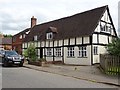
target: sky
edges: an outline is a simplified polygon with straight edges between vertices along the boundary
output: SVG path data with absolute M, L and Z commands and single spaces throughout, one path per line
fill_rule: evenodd
M 0 32 L 2 32 L 4 34 L 12 34 L 12 35 L 16 34 L 21 31 L 22 31 L 27 28 L 29 28 L 31 23 L 30 22 L 32 16 L 36 17 L 37 19 L 37 24 L 39 24 L 54 20 L 69 16 L 82 12 L 99 7 L 106 5 L 110 6 L 109 7 L 111 16 L 112 16 L 113 22 L 115 26 L 116 30 L 118 30 L 118 4 L 119 0 L 0 0 Z

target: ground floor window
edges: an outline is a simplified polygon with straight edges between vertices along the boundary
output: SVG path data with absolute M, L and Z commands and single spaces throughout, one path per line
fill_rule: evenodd
M 61 48 L 56 48 L 55 51 L 55 55 L 56 57 L 60 57 L 61 55 Z
M 79 49 L 79 57 L 87 57 L 87 53 L 86 46 L 82 46 L 78 47 Z
M 93 53 L 94 55 L 98 55 L 98 48 L 99 47 L 95 46 L 93 48 Z
M 74 57 L 74 47 L 68 47 L 68 57 Z
M 47 56 L 52 56 L 52 49 L 51 48 L 47 48 Z

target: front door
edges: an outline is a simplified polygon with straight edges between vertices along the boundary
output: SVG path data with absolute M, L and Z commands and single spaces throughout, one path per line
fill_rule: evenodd
M 43 58 L 43 48 L 40 48 L 40 58 Z

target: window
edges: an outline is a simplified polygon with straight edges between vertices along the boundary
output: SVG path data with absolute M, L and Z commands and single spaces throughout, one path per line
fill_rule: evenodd
M 93 48 L 93 53 L 94 55 L 98 55 L 98 48 L 99 47 L 95 46 Z
M 55 53 L 56 57 L 60 57 L 61 55 L 61 48 L 56 48 L 56 52 Z
M 52 49 L 51 48 L 47 48 L 47 56 L 52 56 Z
M 68 47 L 68 57 L 74 57 L 74 47 Z
M 22 39 L 22 35 L 20 35 L 19 39 Z
M 36 36 L 38 35 L 34 36 L 34 41 L 37 41 L 38 37 Z
M 86 46 L 82 47 L 79 47 L 79 57 L 87 57 L 87 53 Z
M 23 37 L 24 38 L 27 36 L 24 34 Z
M 13 37 L 13 42 L 16 42 L 16 37 Z
M 103 24 L 105 25 L 100 25 L 100 28 L 102 32 L 110 33 L 112 28 L 110 28 L 112 27 L 107 24 Z
M 48 32 L 46 38 L 48 39 L 52 39 L 53 37 L 53 33 L 51 31 L 49 34 Z

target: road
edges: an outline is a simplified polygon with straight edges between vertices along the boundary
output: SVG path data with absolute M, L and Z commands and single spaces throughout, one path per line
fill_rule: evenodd
M 83 80 L 81 80 L 70 77 L 63 76 L 55 74 L 39 71 L 30 69 L 23 67 L 3 67 L 2 70 L 2 88 L 117 88 L 114 86 L 112 86 L 104 84 L 96 83 Z

